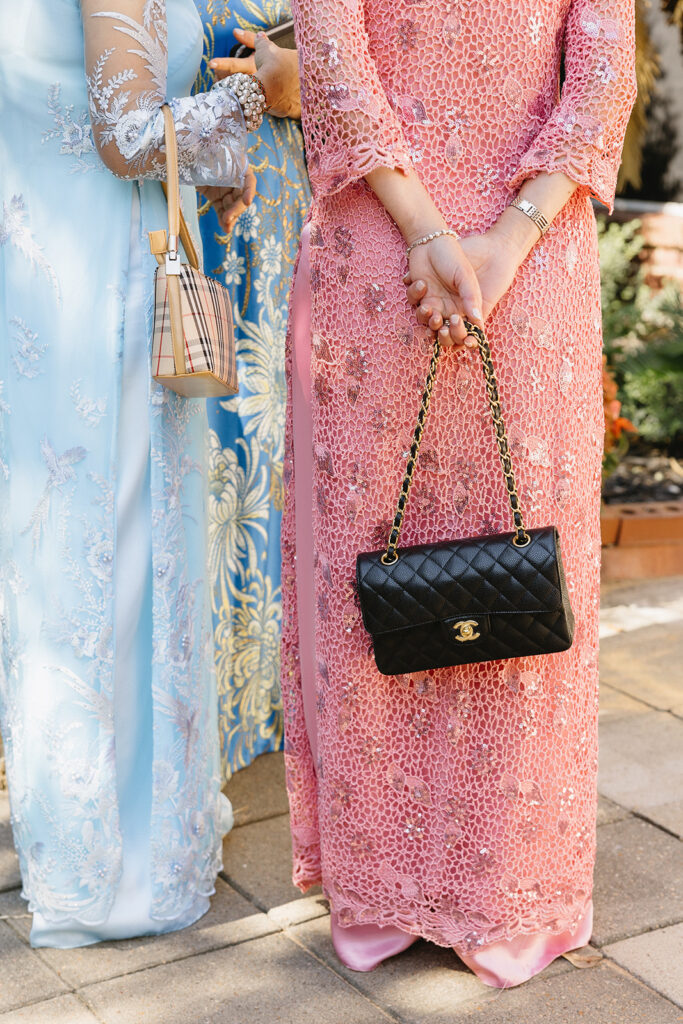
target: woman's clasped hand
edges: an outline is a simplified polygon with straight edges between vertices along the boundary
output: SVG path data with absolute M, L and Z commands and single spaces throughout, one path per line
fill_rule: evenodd
M 482 325 L 511 286 L 521 263 L 526 255 L 526 246 L 510 234 L 498 231 L 495 226 L 488 231 L 456 240 L 451 236 L 443 236 L 413 250 L 409 258 L 409 271 L 404 278 L 409 302 L 417 309 L 417 322 L 438 332 L 442 345 L 476 347 L 476 341 L 468 335 L 460 315 Z M 442 287 L 437 291 L 434 286 L 435 275 Z M 441 289 L 451 294 L 443 296 Z
M 412 305 L 417 306 L 417 318 L 420 323 L 439 333 L 440 340 L 445 346 L 461 345 L 467 342 L 468 337 L 464 322 L 466 318 L 483 326 L 481 291 L 473 268 L 466 256 L 458 239 L 451 234 L 436 232 L 436 237 L 422 243 L 414 244 L 408 254 L 409 271 L 403 281 L 409 286 L 408 295 Z

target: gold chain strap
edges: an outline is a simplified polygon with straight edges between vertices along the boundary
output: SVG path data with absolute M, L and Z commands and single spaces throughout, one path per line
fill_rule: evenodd
M 526 531 L 515 480 L 510 449 L 502 416 L 495 371 L 489 345 L 484 332 L 478 327 L 465 320 L 465 326 L 469 335 L 476 339 L 482 362 L 488 399 L 514 525 L 515 535 L 513 542 L 516 546 L 525 547 L 531 539 Z M 431 361 L 404 477 L 386 551 L 380 558 L 384 564 L 393 564 L 398 558 L 397 545 L 420 448 L 441 352 L 441 344 L 437 333 L 434 339 Z

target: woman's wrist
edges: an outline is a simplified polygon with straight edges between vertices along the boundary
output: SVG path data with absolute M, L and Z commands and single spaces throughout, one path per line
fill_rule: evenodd
M 411 171 L 407 174 L 397 169 L 378 167 L 366 175 L 366 180 L 396 224 L 403 237 L 407 247 L 424 236 L 448 228 L 444 219 L 415 172 Z
M 502 212 L 490 230 L 491 236 L 520 263 L 524 261 L 541 237 L 539 229 L 532 220 L 519 211 L 508 206 Z

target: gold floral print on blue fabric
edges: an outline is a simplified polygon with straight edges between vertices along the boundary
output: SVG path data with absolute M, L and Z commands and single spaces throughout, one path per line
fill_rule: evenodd
M 301 231 L 310 200 L 301 132 L 297 122 L 266 117 L 248 153 L 257 178 L 257 196 L 228 237 L 223 233 L 211 208 L 199 207 L 205 268 L 232 290 L 240 389 L 235 398 L 209 401 L 210 441 L 210 571 L 213 582 L 213 612 L 223 769 L 226 777 L 250 763 L 258 754 L 282 747 L 283 719 L 280 692 L 280 526 L 283 503 L 282 474 L 286 393 L 284 363 L 289 292 Z M 204 0 L 198 4 L 205 24 L 205 52 L 197 88 L 204 90 L 213 82 L 208 60 L 229 54 L 234 44 L 234 27 L 259 31 L 290 18 L 289 2 Z

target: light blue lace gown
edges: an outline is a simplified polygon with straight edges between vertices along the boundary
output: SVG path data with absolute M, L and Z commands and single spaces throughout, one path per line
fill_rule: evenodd
M 154 262 L 148 253 L 147 230 L 165 227 L 167 209 L 157 180 L 164 175 L 160 103 L 172 96 L 184 182 L 234 184 L 243 181 L 246 138 L 241 110 L 225 87 L 190 98 L 202 51 L 202 25 L 192 0 L 140 0 L 138 5 L 110 0 L 1 0 L 0 13 L 0 706 L 15 840 L 33 920 L 32 944 L 65 947 L 182 928 L 205 912 L 219 866 L 222 833 L 230 826 L 230 807 L 221 803 L 211 623 L 205 568 L 205 402 L 182 400 L 150 381 L 149 346 Z M 185 211 L 194 209 L 194 194 L 188 190 Z

